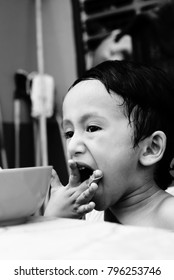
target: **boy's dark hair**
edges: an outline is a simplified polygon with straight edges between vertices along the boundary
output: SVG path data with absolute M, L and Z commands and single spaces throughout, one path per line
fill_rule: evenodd
M 110 95 L 112 90 L 114 92 L 123 98 L 123 102 L 124 110 L 129 120 L 130 124 L 133 122 L 134 130 L 134 147 L 137 146 L 140 141 L 151 135 L 154 131 L 161 130 L 166 134 L 167 140 L 166 149 L 163 157 L 157 165 L 155 173 L 155 181 L 161 189 L 165 189 L 172 183 L 172 177 L 170 173 L 170 165 L 174 155 L 174 88 L 162 70 L 156 67 L 143 65 L 138 63 L 125 61 L 106 61 L 89 70 L 81 77 L 75 81 L 71 87 L 72 87 L 81 81 L 91 79 L 96 79 L 102 82 Z

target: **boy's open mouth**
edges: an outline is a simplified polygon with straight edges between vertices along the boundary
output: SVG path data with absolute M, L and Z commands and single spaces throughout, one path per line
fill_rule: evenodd
M 81 183 L 82 182 L 86 180 L 90 178 L 89 177 L 93 174 L 93 169 L 88 166 L 79 164 L 77 164 L 79 170 L 80 176 Z

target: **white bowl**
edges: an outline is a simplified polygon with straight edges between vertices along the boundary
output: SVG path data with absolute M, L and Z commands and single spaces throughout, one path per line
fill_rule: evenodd
M 18 168 L 8 169 L 1 169 L 0 172 L 0 225 L 7 224 L 15 223 L 19 222 L 32 215 L 39 210 L 43 203 L 45 199 L 48 189 L 50 183 L 52 166 L 41 166 L 37 167 Z

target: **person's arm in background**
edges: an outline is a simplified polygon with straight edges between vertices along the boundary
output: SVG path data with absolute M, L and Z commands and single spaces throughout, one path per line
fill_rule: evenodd
M 116 42 L 116 36 L 122 31 L 118 30 L 115 30 L 111 32 L 111 33 L 107 38 L 103 40 L 93 53 L 93 66 L 94 66 L 104 61 L 109 60 L 124 60 L 126 57 L 131 56 L 132 52 L 132 46 L 131 37 L 128 35 L 124 35 L 124 36 L 120 38 L 120 40 Z

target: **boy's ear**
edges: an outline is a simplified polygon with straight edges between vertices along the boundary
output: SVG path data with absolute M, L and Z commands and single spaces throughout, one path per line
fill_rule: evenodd
M 155 131 L 152 135 L 143 140 L 139 160 L 141 164 L 145 166 L 149 166 L 154 164 L 161 160 L 161 159 L 163 156 L 166 146 L 166 135 L 161 131 Z

